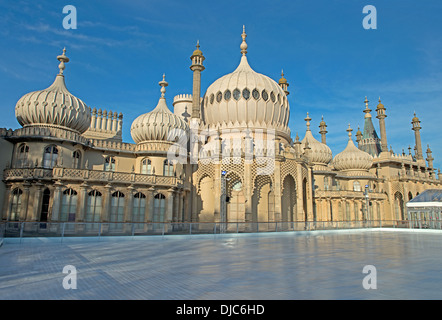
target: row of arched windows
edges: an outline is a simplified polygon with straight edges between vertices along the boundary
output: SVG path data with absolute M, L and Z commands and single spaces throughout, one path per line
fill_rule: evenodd
M 68 188 L 62 192 L 60 211 L 60 221 L 65 222 L 72 222 L 76 221 L 77 203 L 78 194 L 74 189 Z M 91 190 L 87 196 L 85 217 L 85 222 L 100 222 L 103 211 L 102 194 L 96 190 Z M 120 191 L 115 191 L 111 196 L 109 222 L 124 222 L 125 201 L 124 203 L 125 194 Z M 146 209 L 146 195 L 138 191 L 133 197 L 132 206 L 132 222 L 144 222 Z M 10 207 L 9 221 L 18 221 L 22 205 L 22 199 L 23 191 L 19 188 L 12 190 L 12 195 Z M 163 222 L 165 215 L 165 202 L 166 198 L 163 194 L 159 193 L 154 196 L 154 203 L 153 222 Z
M 59 155 L 59 150 L 55 145 L 51 145 L 44 148 L 43 160 L 42 164 L 44 168 L 52 168 L 56 165 Z M 18 168 L 29 166 L 29 145 L 23 144 L 19 146 L 17 153 L 17 159 L 16 163 Z M 116 159 L 112 156 L 107 156 L 104 161 L 104 171 L 116 171 Z M 146 158 L 141 161 L 141 174 L 153 174 L 152 163 L 150 159 Z M 81 153 L 78 149 L 72 152 L 72 167 L 76 169 L 81 169 Z M 174 176 L 174 172 L 173 163 L 166 159 L 163 163 L 163 176 Z
M 44 168 L 52 168 L 56 165 L 59 155 L 59 150 L 55 145 L 45 146 L 43 156 L 43 160 L 42 164 Z M 30 149 L 28 145 L 23 144 L 18 147 L 17 154 L 17 162 L 16 160 L 17 167 L 25 167 L 29 165 L 29 151 Z M 73 168 L 80 168 L 81 162 L 81 153 L 78 149 L 72 152 Z

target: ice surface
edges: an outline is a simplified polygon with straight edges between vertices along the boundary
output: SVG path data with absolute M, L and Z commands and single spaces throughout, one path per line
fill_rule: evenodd
M 296 232 L 238 235 L 206 235 L 123 238 L 116 237 L 98 240 L 66 239 L 61 243 L 59 239 L 26 240 L 20 244 L 7 241 L 0 249 L 0 299 L 217 299 L 414 299 L 442 299 L 442 273 L 440 265 L 442 253 L 442 232 L 417 232 L 378 230 L 349 231 Z M 77 271 L 77 289 L 65 290 L 62 284 L 65 275 L 62 268 L 67 265 L 74 265 Z M 367 275 L 362 272 L 365 265 L 375 265 L 377 278 L 377 289 L 365 290 L 361 282 Z

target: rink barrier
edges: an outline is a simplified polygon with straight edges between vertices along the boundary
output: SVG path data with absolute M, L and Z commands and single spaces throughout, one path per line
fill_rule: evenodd
M 378 228 L 411 229 L 433 229 L 442 230 L 441 221 L 415 220 L 384 220 L 382 221 L 314 221 L 292 222 L 188 222 L 90 222 L 47 222 L 25 221 L 8 221 L 0 222 L 0 244 L 6 238 L 22 239 L 35 237 L 58 237 L 62 239 L 66 237 L 91 237 L 124 236 L 152 236 L 210 234 L 230 234 L 276 232 L 332 230 Z

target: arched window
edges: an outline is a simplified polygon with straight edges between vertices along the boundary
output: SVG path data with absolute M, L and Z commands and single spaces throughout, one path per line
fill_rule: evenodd
M 9 220 L 12 221 L 19 221 L 19 217 L 21 209 L 22 195 L 22 190 L 18 188 L 17 188 L 13 190 L 12 194 L 12 198 L 10 212 Z
M 361 190 L 361 185 L 359 181 L 354 181 L 353 184 L 353 191 L 357 191 L 360 192 Z
M 76 210 L 77 200 L 77 192 L 72 189 L 68 189 L 63 192 L 62 197 L 61 209 L 60 216 L 60 221 L 67 221 L 71 222 L 75 221 Z
M 115 158 L 110 156 L 105 158 L 104 171 L 115 171 Z
M 354 219 L 355 221 L 359 221 L 359 206 L 358 202 L 355 202 L 354 205 Z
M 329 190 L 329 180 L 330 178 L 326 176 L 324 178 L 324 190 L 327 190 L 325 191 Z
M 166 159 L 165 161 L 164 159 L 164 166 L 163 175 L 166 176 L 172 176 L 174 175 L 173 168 L 173 163 L 170 161 Z
M 18 168 L 22 168 L 28 166 L 28 162 L 29 146 L 25 145 L 27 144 L 23 144 L 18 147 L 17 161 L 17 166 Z
M 346 221 L 350 221 L 351 219 L 350 207 L 350 203 L 349 202 L 345 202 L 345 219 Z
M 110 222 L 123 222 L 124 216 L 124 195 L 121 191 L 117 191 L 112 194 L 111 203 Z M 115 224 L 111 224 L 111 228 L 115 229 L 121 227 L 121 225 Z
M 72 155 L 73 159 L 73 168 L 76 169 L 80 169 L 81 161 L 81 152 L 77 150 L 75 150 Z
M 166 197 L 163 194 L 159 193 L 154 196 L 154 205 L 153 222 L 164 222 L 165 212 L 165 201 Z
M 47 146 L 44 151 L 43 160 L 43 167 L 46 168 L 52 168 L 56 165 L 58 156 L 58 151 L 57 147 L 52 145 L 53 146 Z
M 86 222 L 98 222 L 101 220 L 102 206 L 102 195 L 99 191 L 95 190 L 93 190 L 88 193 L 88 195 L 86 213 Z
M 132 221 L 135 222 L 144 222 L 145 214 L 146 196 L 142 193 L 139 192 L 134 195 L 133 206 L 133 210 L 132 215 L 133 213 Z
M 142 160 L 141 165 L 141 173 L 144 174 L 150 174 L 152 173 L 151 166 L 151 160 L 147 158 L 146 158 Z

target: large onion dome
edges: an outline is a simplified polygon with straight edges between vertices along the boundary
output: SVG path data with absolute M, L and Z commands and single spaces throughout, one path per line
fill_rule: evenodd
M 242 35 L 243 41 L 240 47 L 242 54 L 241 60 L 236 70 L 218 79 L 209 86 L 205 94 L 203 103 L 202 118 L 205 124 L 214 128 L 227 127 L 231 126 L 239 129 L 247 127 L 251 129 L 260 128 L 266 129 L 270 128 L 275 129 L 277 135 L 283 135 L 289 140 L 290 131 L 288 127 L 289 117 L 290 112 L 289 105 L 285 92 L 277 82 L 270 78 L 262 74 L 255 72 L 250 66 L 247 59 L 247 45 L 245 41 L 246 35 L 244 31 Z
M 161 96 L 155 109 L 148 113 L 141 115 L 134 120 L 131 126 L 131 135 L 134 141 L 138 144 L 150 141 L 167 141 L 174 142 L 178 136 L 180 137 L 187 132 L 188 126 L 185 120 L 181 117 L 172 113 L 168 108 L 166 103 L 165 94 L 166 89 L 164 88 L 169 84 L 165 81 L 165 77 L 163 74 L 163 81 L 159 82 L 161 89 Z
M 310 123 L 311 119 L 308 113 L 305 119 L 307 124 L 307 128 L 305 136 L 301 142 L 302 149 L 303 147 L 304 149 L 307 143 L 311 150 L 310 155 L 310 159 L 314 164 L 321 165 L 326 165 L 331 162 L 332 158 L 332 152 L 330 148 L 325 144 L 319 141 L 314 138 L 310 129 Z
M 343 171 L 367 171 L 371 168 L 372 164 L 373 157 L 369 154 L 357 148 L 354 144 L 351 135 L 352 130 L 349 124 L 349 128 L 347 130 L 349 138 L 347 146 L 341 153 L 337 154 L 333 160 L 333 165 L 336 170 Z
M 69 58 L 65 55 L 66 49 L 63 49 L 63 54 L 56 57 L 60 62 L 59 67 L 60 71 L 52 85 L 46 89 L 29 93 L 20 98 L 17 103 L 15 109 L 16 118 L 22 127 L 37 126 L 53 127 L 71 130 L 81 134 L 87 130 L 90 126 L 91 118 L 91 108 L 87 106 L 84 102 L 70 93 L 66 87 L 63 72 L 65 68 L 65 63 L 69 62 Z

